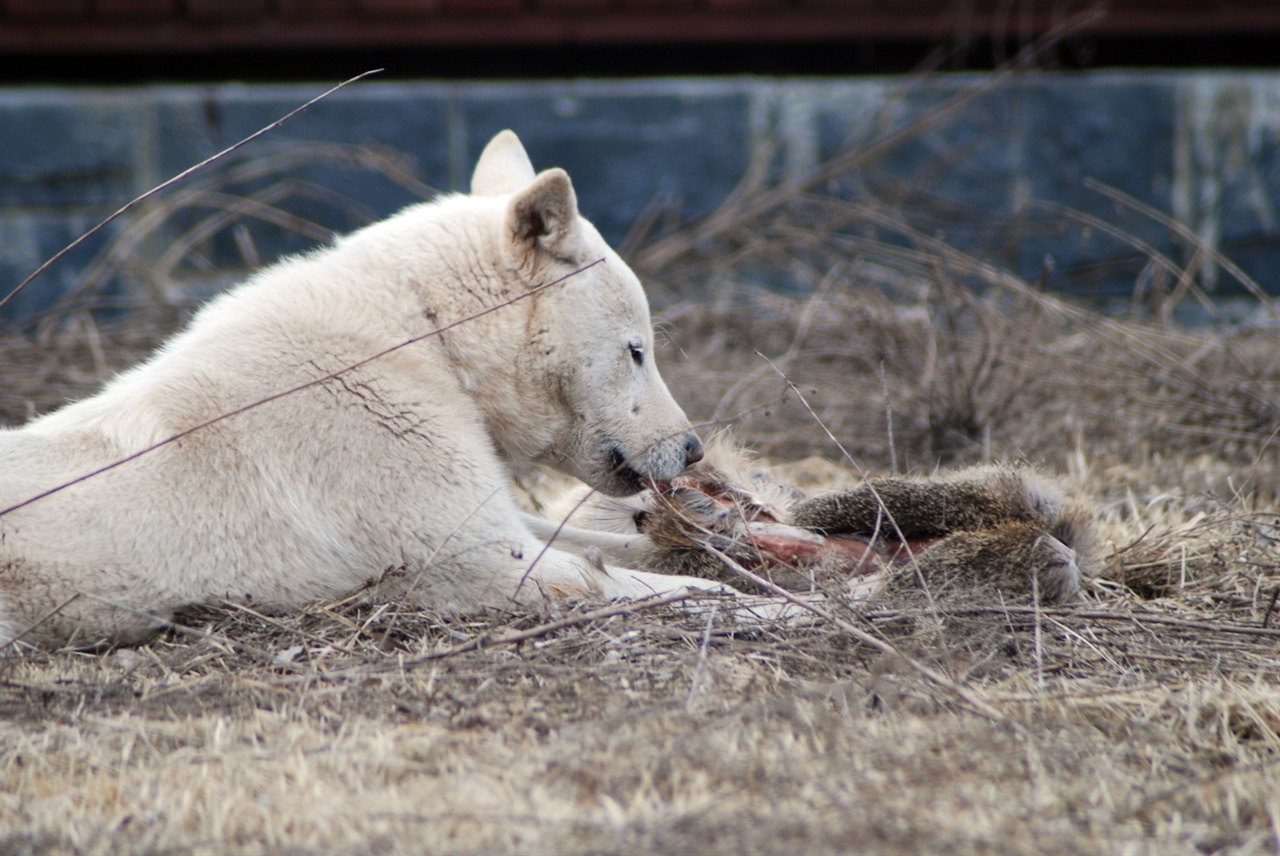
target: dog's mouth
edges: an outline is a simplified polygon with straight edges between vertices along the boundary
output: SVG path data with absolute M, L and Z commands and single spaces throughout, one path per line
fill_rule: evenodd
M 606 477 L 598 489 L 605 494 L 613 496 L 629 496 L 639 492 L 655 482 L 634 469 L 627 461 L 626 457 L 618 447 L 610 447 L 606 454 Z

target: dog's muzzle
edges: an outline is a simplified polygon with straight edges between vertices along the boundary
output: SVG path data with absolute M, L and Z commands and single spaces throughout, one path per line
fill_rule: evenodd
M 668 482 L 689 466 L 701 460 L 705 453 L 703 445 L 695 433 L 688 432 L 679 446 L 669 445 L 652 449 L 639 457 L 628 457 L 619 443 L 610 444 L 605 451 L 606 477 L 597 489 L 610 496 L 629 496 L 654 483 Z

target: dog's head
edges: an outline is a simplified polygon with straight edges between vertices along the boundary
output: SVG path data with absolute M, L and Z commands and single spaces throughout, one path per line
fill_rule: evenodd
M 535 173 L 523 147 L 514 134 L 505 130 L 491 141 L 480 158 L 471 183 L 473 196 L 501 197 L 503 205 L 497 240 L 507 275 L 518 279 L 518 287 L 539 292 L 530 297 L 521 347 L 515 356 L 523 401 L 510 403 L 536 412 L 548 439 L 527 456 L 551 465 L 612 496 L 630 495 L 651 482 L 666 483 L 702 456 L 702 445 L 685 415 L 668 391 L 655 362 L 654 337 L 647 300 L 638 278 L 579 213 L 575 191 L 568 175 L 561 168 Z

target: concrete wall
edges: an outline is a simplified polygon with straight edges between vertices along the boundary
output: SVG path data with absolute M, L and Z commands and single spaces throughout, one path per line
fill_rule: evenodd
M 391 171 L 352 166 L 350 149 L 322 149 L 322 144 L 373 145 L 396 151 L 428 186 L 464 190 L 477 152 L 495 131 L 510 126 L 522 136 L 536 166 L 563 165 L 575 179 L 584 212 L 615 242 L 655 200 L 687 220 L 706 216 L 733 190 L 754 154 L 777 143 L 776 172 L 796 178 L 847 146 L 866 146 L 926 116 L 934 120 L 832 187 L 832 191 L 892 206 L 928 232 L 1034 279 L 1048 254 L 1055 260 L 1051 286 L 1083 295 L 1127 295 L 1147 264 L 1139 241 L 1183 264 L 1194 257 L 1189 244 L 1152 218 L 1085 185 L 1090 178 L 1180 221 L 1274 294 L 1280 286 L 1280 73 L 1168 73 L 1022 76 L 996 83 L 986 76 L 943 76 L 927 79 L 736 79 L 488 84 L 360 84 L 328 98 L 252 145 L 234 168 L 270 167 L 225 188 L 238 193 L 273 186 L 293 195 L 292 211 L 318 228 L 248 218 L 237 242 L 226 236 L 195 243 L 197 262 L 182 269 L 193 279 L 307 247 L 329 229 L 344 230 L 420 197 Z M 324 86 L 224 86 L 92 90 L 15 89 L 0 92 L 0 291 L 7 292 L 47 257 L 127 200 L 289 112 Z M 7 308 L 8 320 L 31 317 L 82 282 L 96 255 L 131 226 L 127 221 L 115 225 L 47 273 Z M 148 236 L 145 249 L 159 257 L 217 204 L 188 208 Z M 1208 284 L 1224 297 L 1241 292 L 1240 283 L 1203 260 Z M 325 198 L 324 193 L 342 194 L 359 208 Z

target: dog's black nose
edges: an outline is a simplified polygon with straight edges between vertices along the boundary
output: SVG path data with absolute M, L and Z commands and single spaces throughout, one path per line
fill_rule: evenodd
M 700 461 L 704 458 L 705 451 L 703 445 L 698 437 L 693 434 L 689 434 L 685 442 L 686 458 L 686 466 L 694 464 Z

